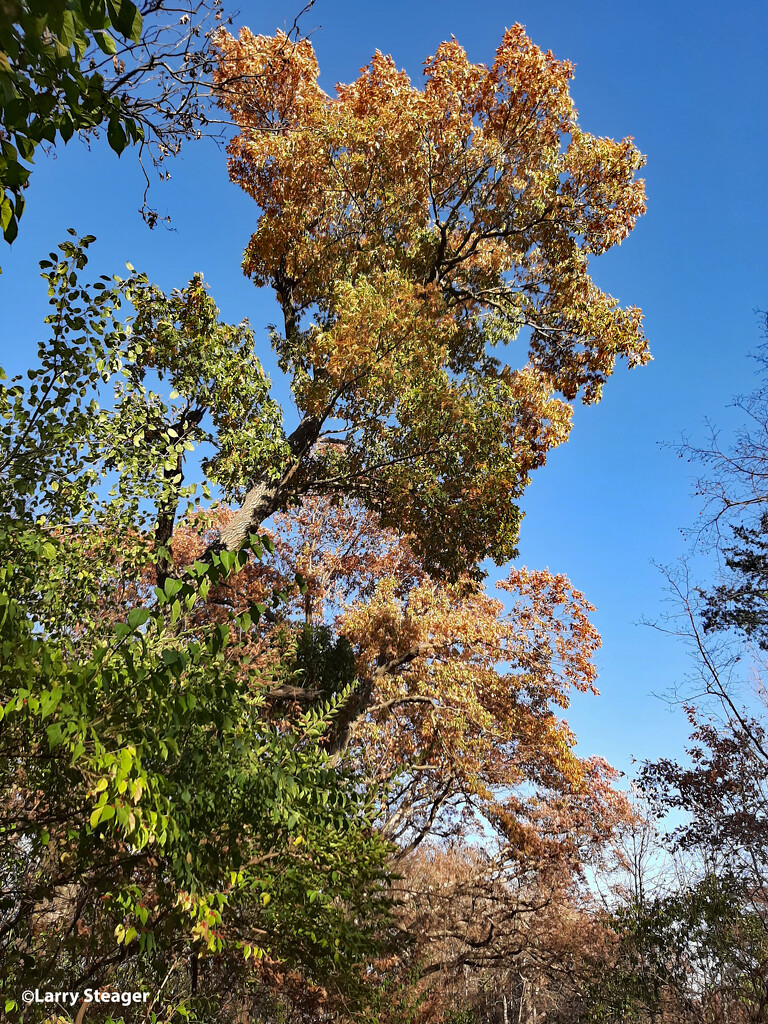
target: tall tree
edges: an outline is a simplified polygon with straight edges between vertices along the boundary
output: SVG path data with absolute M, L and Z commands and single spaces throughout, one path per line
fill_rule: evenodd
M 425 65 L 425 89 L 416 89 L 390 58 L 377 53 L 358 80 L 329 97 L 317 86 L 318 64 L 307 39 L 286 49 L 286 37 L 218 34 L 220 101 L 242 130 L 230 145 L 230 175 L 259 204 L 258 226 L 245 251 L 243 270 L 259 285 L 272 286 L 283 313 L 283 329 L 272 333 L 281 368 L 289 375 L 300 418 L 269 474 L 243 475 L 232 492 L 245 500 L 220 537 L 220 547 L 230 548 L 298 493 L 345 491 L 404 533 L 413 533 L 415 549 L 430 570 L 455 575 L 489 555 L 501 563 L 514 554 L 520 517 L 516 503 L 534 470 L 569 433 L 573 400 L 596 401 L 619 356 L 635 366 L 649 359 L 638 308 L 623 309 L 592 283 L 587 261 L 624 240 L 644 208 L 644 186 L 634 175 L 644 161 L 629 139 L 616 142 L 582 132 L 567 89 L 573 68 L 538 49 L 517 25 L 506 33 L 491 68 L 470 63 L 457 42 L 443 43 Z M 528 363 L 517 368 L 504 362 L 504 348 L 522 332 L 528 334 Z
M 592 689 L 596 640 L 586 599 L 562 576 L 517 568 L 506 576 L 514 611 L 482 591 L 480 561 L 512 557 L 521 520 L 517 504 L 532 472 L 569 433 L 573 400 L 596 401 L 618 357 L 637 365 L 648 358 L 639 309 L 622 309 L 588 277 L 588 260 L 623 240 L 645 207 L 640 156 L 629 139 L 617 143 L 581 132 L 568 93 L 571 66 L 540 51 L 518 26 L 506 33 L 491 68 L 471 64 L 457 43 L 443 44 L 429 62 L 423 92 L 381 54 L 332 100 L 319 90 L 312 46 L 286 38 L 217 35 L 219 99 L 242 130 L 232 145 L 231 174 L 254 196 L 262 212 L 245 256 L 245 271 L 275 290 L 284 320 L 272 338 L 300 415 L 292 431 L 271 394 L 248 324 L 224 325 L 200 277 L 168 296 L 139 276 L 86 289 L 77 284 L 86 243 L 69 242 L 43 266 L 52 288 L 52 337 L 28 390 L 17 380 L 3 391 L 3 537 L 18 584 L 6 577 L 3 723 L 9 807 L 21 807 L 5 846 L 15 887 L 5 905 L 15 984 L 32 962 L 18 930 L 30 908 L 62 954 L 56 968 L 149 962 L 145 925 L 168 951 L 254 947 L 290 961 L 315 980 L 339 977 L 347 950 L 353 976 L 386 902 L 381 872 L 387 846 L 370 822 L 375 808 L 405 857 L 430 835 L 459 836 L 483 818 L 501 844 L 500 871 L 558 860 L 571 872 L 599 847 L 623 811 L 604 763 L 580 759 L 560 713 L 571 688 Z M 203 497 L 213 485 L 239 506 L 224 522 L 189 513 L 195 495 L 188 453 L 205 444 Z M 264 569 L 244 550 L 265 545 L 258 532 L 267 517 L 278 514 L 279 560 Z M 112 865 L 146 849 L 149 867 L 122 867 L 106 912 L 96 901 Z M 275 596 L 299 570 L 307 579 L 298 606 Z M 520 333 L 527 337 L 528 361 L 517 367 L 500 355 Z M 78 921 L 95 944 L 114 936 L 104 964 L 79 942 Z M 37 822 L 34 801 L 42 790 L 50 823 Z M 99 410 L 106 384 L 115 388 L 112 407 Z M 136 311 L 129 330 L 120 303 Z M 52 885 L 56 914 L 45 915 Z M 192 521 L 203 539 L 183 535 Z

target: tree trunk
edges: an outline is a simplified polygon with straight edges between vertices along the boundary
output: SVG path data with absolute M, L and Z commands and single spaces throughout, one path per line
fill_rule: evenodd
M 263 478 L 253 485 L 232 520 L 221 532 L 217 543 L 210 550 L 237 550 L 251 532 L 255 532 L 266 519 L 281 507 L 288 498 L 297 492 L 299 472 L 302 467 L 304 458 L 314 446 L 322 426 L 324 416 L 305 416 L 287 439 L 294 460 L 277 481 Z

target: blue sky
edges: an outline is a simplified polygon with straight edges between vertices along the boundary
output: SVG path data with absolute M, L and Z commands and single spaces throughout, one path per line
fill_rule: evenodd
M 598 608 L 595 618 L 603 636 L 599 698 L 578 697 L 569 716 L 584 754 L 601 753 L 622 770 L 631 771 L 631 760 L 680 751 L 687 723 L 653 696 L 682 681 L 688 667 L 681 645 L 638 622 L 664 614 L 662 580 L 652 561 L 671 562 L 687 548 L 680 529 L 694 524 L 700 507 L 692 494 L 694 469 L 663 444 L 687 432 L 702 439 L 707 416 L 729 431 L 737 420 L 726 407 L 735 394 L 751 391 L 757 381 L 748 354 L 761 340 L 756 309 L 768 307 L 765 261 L 768 215 L 764 186 L 768 154 L 764 57 L 768 34 L 768 3 L 742 2 L 728 12 L 708 0 L 635 3 L 553 0 L 460 3 L 455 0 L 363 4 L 342 0 L 318 0 L 301 25 L 312 29 L 325 89 L 352 79 L 376 48 L 389 53 L 418 83 L 423 60 L 453 34 L 475 61 L 491 62 L 505 26 L 520 21 L 537 44 L 577 64 L 572 91 L 584 130 L 618 138 L 630 134 L 647 157 L 648 212 L 625 244 L 593 263 L 596 283 L 626 303 L 642 306 L 655 362 L 630 372 L 620 365 L 599 406 L 577 409 L 571 439 L 536 473 L 525 502 L 520 562 L 566 573 Z M 75 141 L 36 163 L 18 241 L 0 256 L 0 363 L 10 371 L 23 370 L 33 360 L 46 300 L 36 264 L 72 227 L 98 236 L 91 262 L 94 275 L 120 271 L 127 259 L 168 290 L 202 270 L 227 320 L 248 317 L 267 348 L 265 325 L 277 317 L 270 295 L 257 292 L 240 272 L 240 258 L 257 218 L 254 203 L 228 182 L 224 154 L 210 141 L 191 145 L 170 166 L 172 181 L 153 186 L 152 202 L 172 217 L 174 231 L 146 229 L 138 214 L 144 182 L 130 149 L 119 159 L 100 143 L 88 149 Z M 301 3 L 245 1 L 235 22 L 265 34 L 292 22 Z

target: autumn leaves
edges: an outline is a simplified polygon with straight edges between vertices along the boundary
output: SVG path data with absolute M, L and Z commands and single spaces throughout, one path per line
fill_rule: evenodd
M 638 309 L 622 309 L 588 277 L 588 257 L 622 242 L 644 209 L 644 184 L 634 174 L 644 161 L 628 139 L 617 143 L 581 131 L 568 90 L 572 67 L 539 50 L 518 25 L 506 33 L 491 67 L 471 63 L 457 42 L 444 43 L 426 63 L 423 91 L 379 52 L 356 80 L 329 96 L 317 85 L 319 67 L 309 40 L 294 44 L 284 36 L 219 35 L 219 99 L 241 130 L 230 145 L 230 176 L 256 201 L 260 213 L 242 265 L 255 284 L 272 286 L 284 314 L 284 332 L 273 339 L 283 368 L 290 375 L 299 412 L 320 422 L 337 446 L 305 453 L 314 462 L 301 488 L 341 489 L 377 511 L 386 524 L 413 534 L 416 548 L 436 571 L 470 567 L 489 555 L 501 563 L 514 555 L 519 519 L 516 504 L 531 470 L 544 463 L 547 451 L 568 437 L 571 400 L 595 401 L 620 356 L 634 366 L 649 359 Z M 528 343 L 528 362 L 506 364 L 506 346 L 522 335 Z

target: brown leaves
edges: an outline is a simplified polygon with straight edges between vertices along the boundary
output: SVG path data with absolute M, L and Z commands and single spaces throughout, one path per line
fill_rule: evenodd
M 406 849 L 426 836 L 492 829 L 521 855 L 584 857 L 601 845 L 624 811 L 610 784 L 614 774 L 604 762 L 582 760 L 574 751 L 575 738 L 557 712 L 568 706 L 571 689 L 596 692 L 594 657 L 601 640 L 589 618 L 593 608 L 563 575 L 516 566 L 496 585 L 506 599 L 494 597 L 466 575 L 452 584 L 434 582 L 421 568 L 406 540 L 380 527 L 373 515 L 352 504 L 336 505 L 316 497 L 275 518 L 275 561 L 249 569 L 242 594 L 226 596 L 225 605 L 237 610 L 275 587 L 290 585 L 297 570 L 307 581 L 307 595 L 296 595 L 290 613 L 292 620 L 332 626 L 334 635 L 346 637 L 354 650 L 359 688 L 345 713 L 345 725 L 332 743 L 345 748 L 365 775 L 381 782 L 395 780 L 384 827 Z M 265 649 L 275 653 L 270 637 L 286 627 L 263 624 Z

